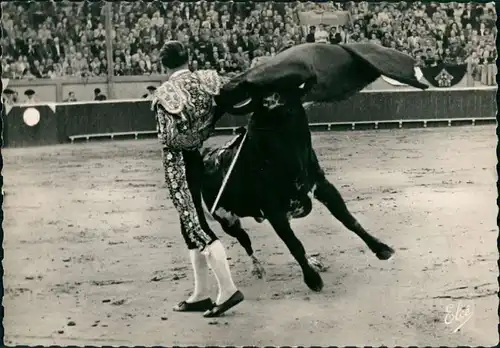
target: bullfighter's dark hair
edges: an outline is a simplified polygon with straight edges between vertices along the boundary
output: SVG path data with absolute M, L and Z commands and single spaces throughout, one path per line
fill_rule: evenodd
M 161 61 L 164 66 L 169 69 L 175 69 L 184 65 L 188 63 L 188 59 L 189 59 L 187 50 L 185 46 L 181 42 L 177 41 L 169 41 L 163 46 L 161 53 Z

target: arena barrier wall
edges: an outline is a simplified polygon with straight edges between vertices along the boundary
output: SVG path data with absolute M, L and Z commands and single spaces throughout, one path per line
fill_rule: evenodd
M 345 125 L 352 129 L 362 124 L 368 124 L 377 128 L 379 124 L 390 123 L 399 123 L 400 128 L 404 123 L 421 122 L 448 122 L 449 126 L 453 121 L 464 120 L 474 121 L 495 120 L 496 112 L 496 88 L 467 89 L 433 90 L 426 91 L 408 90 L 364 91 L 343 102 L 314 104 L 308 110 L 308 115 L 311 126 L 323 126 L 328 129 L 334 126 Z M 80 139 L 88 139 L 101 137 L 114 138 L 128 135 L 136 138 L 144 134 L 156 134 L 156 125 L 154 115 L 150 108 L 150 102 L 143 99 L 137 100 L 117 100 L 98 102 L 86 102 L 19 105 L 13 106 L 8 113 L 4 113 L 4 146 L 15 147 L 50 145 L 58 144 Z M 219 130 L 232 130 L 247 124 L 247 117 L 226 115 L 216 124 Z M 37 125 L 30 127 L 23 122 L 23 114 L 27 108 L 36 108 L 40 113 L 40 120 Z

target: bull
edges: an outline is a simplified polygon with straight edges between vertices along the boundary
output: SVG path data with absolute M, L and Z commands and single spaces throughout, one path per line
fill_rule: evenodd
M 241 217 L 252 217 L 259 222 L 268 221 L 300 266 L 307 286 L 314 291 L 322 291 L 323 281 L 320 275 L 322 264 L 306 253 L 303 245 L 290 226 L 290 220 L 307 216 L 312 210 L 312 197 L 320 202 L 348 229 L 355 233 L 380 260 L 388 260 L 395 253 L 392 248 L 365 230 L 352 214 L 338 190 L 326 177 L 313 148 L 307 115 L 302 102 L 338 101 L 346 99 L 362 89 L 382 75 L 421 89 L 428 88 L 414 77 L 414 59 L 397 51 L 370 44 L 329 45 L 325 44 L 302 44 L 288 49 L 269 60 L 235 77 L 223 86 L 218 102 L 227 104 L 232 114 L 251 114 L 247 127 L 239 129 L 239 135 L 221 148 L 206 147 L 202 152 L 204 164 L 203 199 L 208 207 L 215 205 L 213 217 L 227 234 L 237 239 L 253 262 L 253 273 L 262 278 L 264 271 L 254 251 L 248 234 L 241 224 Z M 237 157 L 220 199 L 216 204 L 219 191 L 235 157 Z M 271 103 L 275 92 L 287 96 L 285 102 Z

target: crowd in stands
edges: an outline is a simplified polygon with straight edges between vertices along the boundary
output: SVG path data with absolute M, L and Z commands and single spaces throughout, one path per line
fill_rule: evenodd
M 370 2 L 350 3 L 218 2 L 122 2 L 112 2 L 112 28 L 111 32 L 113 73 L 118 76 L 163 74 L 163 68 L 159 62 L 159 53 L 164 42 L 174 39 L 184 42 L 189 46 L 191 68 L 214 68 L 223 73 L 241 71 L 248 68 L 255 57 L 272 56 L 285 44 L 308 42 L 328 42 L 332 44 L 356 42 L 371 42 L 402 51 L 414 56 L 421 66 L 468 63 L 475 76 L 480 78 L 482 66 L 494 64 L 496 56 L 495 35 L 496 12 L 493 4 L 463 3 L 374 3 Z M 108 60 L 106 42 L 106 2 L 57 2 L 15 1 L 2 3 L 3 16 L 2 25 L 2 78 L 27 79 L 106 76 L 108 72 Z M 344 25 L 330 27 L 318 24 L 314 29 L 299 22 L 298 12 L 316 9 L 349 11 L 351 20 Z
M 467 63 L 474 80 L 480 80 L 486 84 L 492 84 L 496 66 L 496 12 L 494 3 L 417 3 L 398 3 L 378 4 L 366 3 L 354 3 L 350 9 L 354 25 L 348 32 L 351 41 L 362 42 L 371 42 L 396 49 L 416 57 L 418 66 L 432 66 L 442 63 L 451 65 Z

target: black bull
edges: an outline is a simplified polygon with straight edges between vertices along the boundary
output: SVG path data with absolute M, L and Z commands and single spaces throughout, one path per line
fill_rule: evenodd
M 413 59 L 398 52 L 371 45 L 338 45 L 306 44 L 291 48 L 267 62 L 240 75 L 224 86 L 222 94 L 223 98 L 240 101 L 250 95 L 254 100 L 252 114 L 247 129 L 247 137 L 214 214 L 214 218 L 219 222 L 226 233 L 236 238 L 253 260 L 255 273 L 261 277 L 263 271 L 253 251 L 250 239 L 240 222 L 241 217 L 252 217 L 260 222 L 267 220 L 286 245 L 302 269 L 305 283 L 314 291 L 320 291 L 324 285 L 319 272 L 322 264 L 308 255 L 290 225 L 290 219 L 308 216 L 312 209 L 311 195 L 324 205 L 336 219 L 362 239 L 373 253 L 381 260 L 387 260 L 393 255 L 394 250 L 367 232 L 349 211 L 340 193 L 326 178 L 312 145 L 307 116 L 302 106 L 301 95 L 290 98 L 286 104 L 272 109 L 264 108 L 255 96 L 274 91 L 284 85 L 307 86 L 306 100 L 316 101 L 345 99 L 372 82 L 382 74 L 420 88 L 427 87 L 414 79 Z M 204 168 L 203 197 L 208 207 L 212 207 L 225 176 L 243 139 L 243 133 L 225 148 L 203 149 Z
M 335 218 L 360 237 L 379 259 L 388 260 L 394 252 L 391 248 L 367 232 L 351 214 L 339 192 L 326 178 L 312 146 L 307 117 L 303 109 L 295 110 L 284 109 L 272 113 L 273 121 L 280 125 L 278 129 L 271 127 L 268 117 L 271 115 L 254 114 L 249 124 L 247 137 L 213 217 L 219 222 L 226 233 L 236 238 L 254 262 L 253 272 L 261 278 L 263 271 L 254 253 L 249 236 L 242 226 L 239 217 L 253 217 L 260 222 L 267 219 L 278 235 L 284 242 L 302 269 L 305 283 L 314 291 L 321 291 L 323 284 L 319 271 L 321 266 L 314 258 L 308 256 L 302 244 L 290 226 L 290 218 L 306 217 L 312 210 L 311 194 L 329 210 Z M 203 196 L 207 206 L 211 207 L 231 163 L 243 138 L 241 133 L 235 141 L 225 148 L 204 149 L 203 153 L 205 168 L 203 188 Z

